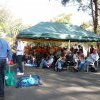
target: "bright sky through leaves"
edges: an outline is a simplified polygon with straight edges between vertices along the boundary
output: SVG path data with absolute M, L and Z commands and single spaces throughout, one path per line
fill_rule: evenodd
M 83 22 L 85 21 L 86 22 L 91 19 L 88 15 L 87 17 L 87 14 L 81 12 L 77 12 L 77 6 L 73 6 L 78 4 L 72 4 L 68 5 L 65 7 L 62 6 L 61 3 L 56 0 L 51 0 L 49 3 L 49 0 L 0 0 L 0 5 L 2 5 L 6 8 L 10 9 L 15 16 L 21 18 L 25 24 L 31 24 L 33 25 L 38 23 L 41 22 L 49 21 L 54 17 L 58 16 L 60 14 L 64 13 L 68 14 L 72 13 L 73 16 L 72 16 L 71 20 L 74 25 L 79 25 Z

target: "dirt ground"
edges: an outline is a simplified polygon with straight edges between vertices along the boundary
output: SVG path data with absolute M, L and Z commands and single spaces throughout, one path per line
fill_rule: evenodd
M 45 69 L 37 68 L 39 69 L 34 68 L 30 68 L 26 67 L 25 70 L 25 75 L 31 75 L 29 74 L 35 75 L 39 75 L 41 79 L 42 83 L 42 85 L 38 86 L 20 88 L 10 87 L 5 87 L 5 100 L 100 100 L 100 71 L 96 72 L 97 73 L 91 72 L 69 72 L 71 71 L 56 72 L 52 69 Z

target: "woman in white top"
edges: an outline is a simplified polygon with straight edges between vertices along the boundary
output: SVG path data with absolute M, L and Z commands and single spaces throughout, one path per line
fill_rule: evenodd
M 86 69 L 87 67 L 88 66 L 92 64 L 93 66 L 95 62 L 98 61 L 99 57 L 99 56 L 96 49 L 95 49 L 92 51 L 94 52 L 90 54 L 84 62 L 84 64 L 83 62 L 80 66 L 80 68 L 84 69 L 82 68 Z M 95 67 L 95 66 L 94 65 L 94 67 Z

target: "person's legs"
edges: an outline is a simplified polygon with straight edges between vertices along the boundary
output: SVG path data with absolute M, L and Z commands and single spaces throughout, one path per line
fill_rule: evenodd
M 57 68 L 61 70 L 64 63 L 64 62 L 58 60 L 55 65 Z
M 42 68 L 43 67 L 44 59 L 42 59 L 39 66 L 40 67 Z
M 84 70 L 87 71 L 89 66 L 91 63 L 92 62 L 86 61 L 84 65 Z
M 6 66 L 6 60 L 0 60 L 0 96 L 4 96 L 4 73 Z
M 21 73 L 23 73 L 23 70 L 22 59 L 23 56 L 22 55 L 18 55 L 17 58 L 17 62 L 20 74 Z
M 90 64 L 92 62 L 86 61 L 83 63 L 82 61 L 79 65 L 79 71 L 83 70 L 87 70 L 87 68 Z
M 48 65 L 47 61 L 43 59 L 42 60 L 40 64 L 40 67 L 47 67 Z
M 79 67 L 79 71 L 82 71 L 84 69 L 85 61 L 84 63 L 80 62 Z

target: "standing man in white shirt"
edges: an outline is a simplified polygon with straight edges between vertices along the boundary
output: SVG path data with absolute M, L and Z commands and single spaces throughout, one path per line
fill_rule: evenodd
M 23 63 L 22 65 L 23 60 L 24 50 L 24 43 L 20 40 L 22 39 L 18 39 L 17 44 L 17 51 L 16 49 L 17 60 L 18 70 L 17 75 L 23 75 L 24 74 L 23 69 Z

